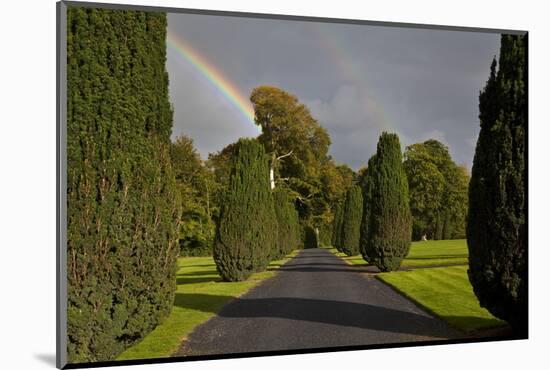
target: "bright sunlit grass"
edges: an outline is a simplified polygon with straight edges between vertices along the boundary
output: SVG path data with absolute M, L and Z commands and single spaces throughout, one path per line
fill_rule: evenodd
M 177 290 L 174 305 L 170 314 L 162 323 L 140 342 L 128 349 L 119 356 L 117 360 L 169 357 L 179 346 L 182 340 L 198 325 L 206 321 L 216 314 L 228 301 L 243 294 L 264 280 L 275 275 L 277 269 L 292 256 L 296 255 L 299 251 L 294 251 L 288 256 L 281 260 L 271 262 L 267 271 L 253 274 L 248 280 L 241 282 L 223 282 L 218 274 L 212 257 L 183 257 L 178 260 L 179 269 L 177 275 Z
M 507 325 L 506 323 L 494 317 L 485 309 L 480 307 L 478 300 L 474 293 L 467 275 L 467 266 L 454 266 L 450 267 L 430 268 L 378 274 L 376 277 L 389 284 L 454 327 L 466 332 Z
M 468 251 L 465 238 L 457 240 L 452 240 L 422 241 L 412 242 L 409 253 L 400 266 L 407 267 L 418 267 L 443 265 L 468 264 Z M 362 255 L 348 256 L 331 247 L 330 251 L 350 264 L 355 265 L 365 265 L 368 263 L 363 260 Z

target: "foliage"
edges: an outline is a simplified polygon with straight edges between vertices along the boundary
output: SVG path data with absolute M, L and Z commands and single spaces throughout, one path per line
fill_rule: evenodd
M 464 238 L 465 222 L 467 203 L 467 192 L 469 177 L 465 167 L 456 165 L 453 161 L 447 147 L 438 141 L 432 139 L 424 142 L 411 145 L 406 148 L 404 166 L 408 178 L 410 199 L 410 206 L 413 219 L 413 239 L 420 240 L 425 234 L 428 239 L 437 239 Z
M 262 129 L 262 133 L 257 139 L 264 145 L 266 152 L 270 155 L 275 177 L 276 186 L 280 186 L 291 189 L 298 202 L 297 206 L 301 220 L 318 224 L 322 222 L 330 222 L 331 216 L 326 214 L 330 211 L 330 205 L 323 199 L 322 176 L 324 171 L 327 175 L 326 163 L 329 159 L 327 154 L 330 143 L 328 132 L 312 117 L 308 108 L 299 102 L 295 96 L 275 87 L 267 86 L 261 86 L 254 89 L 250 97 L 255 113 L 255 121 Z
M 467 228 L 467 235 L 470 258 L 469 277 L 481 305 L 489 310 L 492 314 L 509 322 L 518 333 L 524 336 L 527 332 L 528 303 L 527 278 L 527 261 L 526 188 L 527 102 L 526 46 L 526 36 L 502 35 L 498 74 L 496 70 L 496 60 L 493 60 L 489 79 L 479 98 L 479 115 L 481 128 L 476 148 L 469 191 L 469 206 Z
M 333 222 L 332 245 L 339 251 L 341 251 L 342 242 L 341 239 L 341 232 L 343 223 L 343 219 L 344 205 L 342 204 L 337 204 L 334 218 Z
M 350 256 L 359 254 L 360 231 L 363 209 L 363 199 L 361 187 L 354 185 L 347 192 L 343 213 L 345 222 L 343 222 L 341 230 L 342 246 L 342 250 L 346 255 Z
M 301 237 L 300 228 L 297 211 L 294 206 L 294 201 L 287 191 L 283 189 L 276 189 L 273 193 L 275 208 L 275 212 L 277 217 L 278 227 L 278 236 L 277 249 L 278 253 L 271 258 L 277 259 L 286 255 L 298 247 L 301 243 Z
M 407 147 L 404 155 L 405 159 L 404 164 L 404 168 L 408 178 L 410 199 L 410 207 L 413 218 L 413 239 L 420 240 L 423 234 L 427 234 L 430 239 L 442 239 L 436 237 L 439 214 L 442 204 L 445 183 L 445 179 L 439 170 L 434 160 L 425 145 L 421 144 L 414 144 Z
M 216 223 L 219 219 L 219 213 L 224 200 L 224 196 L 228 188 L 231 169 L 231 161 L 234 155 L 236 147 L 236 143 L 231 143 L 218 152 L 209 154 L 208 159 L 205 161 L 205 165 L 208 170 L 214 177 L 211 201 L 212 218 Z
M 402 260 L 408 253 L 411 241 L 411 234 L 412 220 L 409 205 L 408 184 L 406 175 L 403 167 L 400 142 L 397 135 L 384 132 L 380 137 L 374 162 L 369 165 L 368 172 L 372 171 L 370 176 L 369 212 L 366 252 L 369 261 L 375 265 L 382 271 L 392 271 L 398 268 Z
M 140 340 L 169 314 L 174 299 L 177 247 L 177 224 L 179 200 L 170 161 L 170 136 L 172 124 L 172 113 L 168 96 L 168 76 L 165 68 L 166 52 L 166 15 L 161 13 L 97 9 L 68 6 L 67 18 L 67 228 L 68 232 L 67 245 L 67 318 L 68 358 L 71 363 L 112 360 L 127 347 Z
M 225 281 L 239 281 L 247 279 L 251 273 L 265 270 L 270 258 L 279 254 L 276 250 L 277 236 L 277 222 L 272 195 L 269 185 L 269 169 L 268 160 L 263 146 L 254 139 L 240 139 L 236 145 L 231 167 L 228 187 L 222 207 L 214 247 L 214 258 L 218 271 Z
M 332 246 L 332 233 L 333 227 L 332 223 L 330 224 L 326 224 L 324 223 L 319 226 L 319 243 L 321 247 L 328 247 Z
M 360 186 L 361 186 L 363 193 L 363 208 L 360 228 L 359 251 L 365 261 L 370 263 L 367 250 L 368 240 L 368 234 L 370 219 L 370 213 L 372 198 L 372 189 L 373 181 L 372 176 L 374 173 L 374 167 L 376 160 L 375 154 L 368 160 L 368 167 L 362 169 L 359 175 Z
M 304 248 L 319 248 L 318 232 L 313 226 L 307 225 L 304 228 L 305 235 L 304 242 Z
M 193 145 L 192 139 L 183 135 L 177 138 L 171 146 L 171 158 L 172 166 L 182 201 L 182 210 L 180 218 L 179 237 L 179 243 L 181 251 L 181 255 L 190 256 L 211 255 L 215 232 L 215 224 L 212 219 L 213 213 L 217 213 L 217 209 L 211 203 L 212 191 L 217 189 L 213 173 L 206 168 Z

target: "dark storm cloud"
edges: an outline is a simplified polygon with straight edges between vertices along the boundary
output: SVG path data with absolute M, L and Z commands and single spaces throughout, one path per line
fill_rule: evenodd
M 169 16 L 169 31 L 182 37 L 214 65 L 247 96 L 255 86 L 266 84 L 278 86 L 294 94 L 309 107 L 313 114 L 329 132 L 332 142 L 331 153 L 337 162 L 350 164 L 355 170 L 365 164 L 374 152 L 378 136 L 385 130 L 399 133 L 403 146 L 431 138 L 437 139 L 448 145 L 456 162 L 471 165 L 478 128 L 477 109 L 478 95 L 486 80 L 492 58 L 498 54 L 500 36 L 495 34 L 301 22 L 179 14 Z M 257 131 L 232 104 L 177 54 L 168 50 L 168 68 L 170 75 L 170 91 L 175 113 L 174 136 L 184 133 L 192 137 L 202 156 L 217 150 L 243 136 L 255 136 Z

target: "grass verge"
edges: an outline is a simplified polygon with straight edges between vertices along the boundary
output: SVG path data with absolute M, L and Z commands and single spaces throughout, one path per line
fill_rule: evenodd
M 183 257 L 178 259 L 177 288 L 174 305 L 170 314 L 162 324 L 158 326 L 140 342 L 123 352 L 117 359 L 121 360 L 168 357 L 177 350 L 182 340 L 198 325 L 213 317 L 228 301 L 245 293 L 264 280 L 275 275 L 277 269 L 299 252 L 295 251 L 281 260 L 271 262 L 267 270 L 252 275 L 248 280 L 240 282 L 223 282 L 217 273 L 215 264 L 212 257 Z
M 412 242 L 409 253 L 402 263 L 401 267 L 420 267 L 442 265 L 447 265 L 468 264 L 468 253 L 467 244 L 465 239 L 459 240 L 452 240 L 422 241 Z M 368 265 L 363 259 L 361 255 L 351 256 L 347 256 L 343 253 L 339 252 L 333 247 L 328 249 L 337 256 L 342 258 L 348 263 L 352 265 Z
M 432 268 L 377 274 L 377 278 L 392 286 L 397 290 L 446 322 L 450 325 L 465 332 L 472 332 L 478 330 L 506 326 L 505 322 L 494 317 L 485 309 L 480 307 L 478 300 L 473 291 L 467 275 L 467 266 L 454 266 L 448 267 Z

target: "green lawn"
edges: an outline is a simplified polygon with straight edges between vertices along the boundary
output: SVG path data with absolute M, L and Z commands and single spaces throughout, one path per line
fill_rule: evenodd
M 412 242 L 408 256 L 402 262 L 402 267 L 420 267 L 434 265 L 441 265 L 464 264 L 468 264 L 468 251 L 465 238 L 458 240 L 452 240 L 424 241 Z M 349 257 L 333 248 L 329 250 L 350 264 L 355 265 L 364 265 L 368 264 L 363 259 L 361 255 Z
M 434 265 L 453 264 L 468 264 L 468 250 L 465 238 L 459 240 L 420 241 L 411 243 L 411 247 L 409 253 L 402 263 L 402 266 L 414 267 Z
M 223 282 L 217 272 L 213 259 L 209 257 L 183 257 L 178 260 L 179 269 L 177 275 L 177 290 L 174 305 L 170 314 L 163 323 L 156 328 L 139 343 L 129 348 L 118 357 L 119 360 L 168 357 L 178 348 L 182 340 L 198 325 L 206 321 L 213 316 L 230 300 L 243 294 L 262 281 L 273 276 L 278 268 L 292 256 L 296 255 L 299 251 L 294 251 L 284 259 L 271 262 L 267 271 L 253 274 L 247 281 L 239 282 Z
M 378 278 L 394 287 L 408 297 L 446 321 L 450 325 L 466 332 L 507 325 L 502 321 L 495 318 L 486 310 L 480 307 L 477 298 L 474 294 L 467 275 L 467 266 L 454 266 L 450 267 L 430 268 L 378 274 Z

